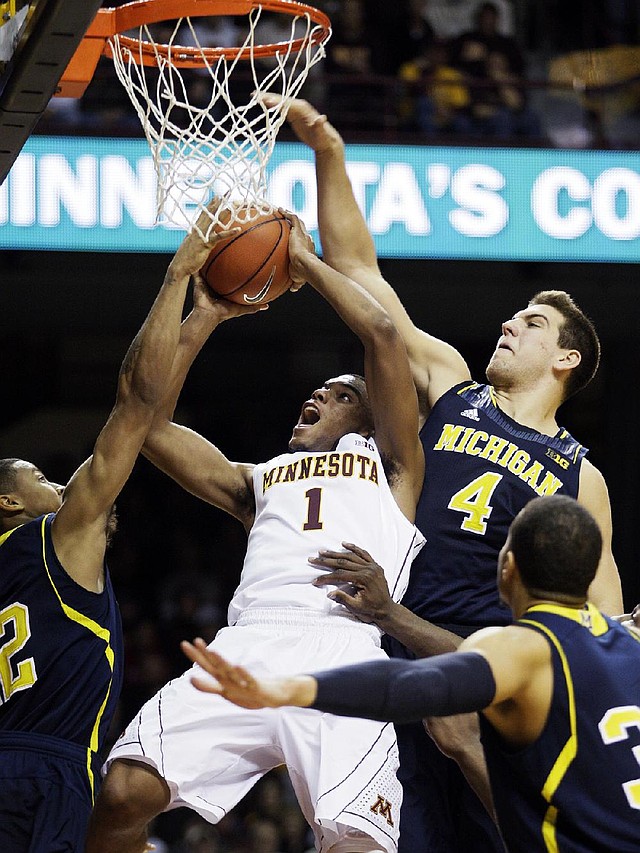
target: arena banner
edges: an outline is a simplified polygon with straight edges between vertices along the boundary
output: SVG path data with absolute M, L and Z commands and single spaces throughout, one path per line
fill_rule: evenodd
M 364 211 L 380 257 L 559 261 L 640 262 L 640 152 L 595 151 L 348 144 L 347 164 L 359 203 Z M 136 252 L 174 252 L 184 233 L 179 229 L 156 224 L 156 176 L 147 143 L 141 139 L 34 136 L 29 140 L 0 189 L 0 247 L 6 249 L 37 249 Z M 316 191 L 312 151 L 298 143 L 278 143 L 268 167 L 268 193 L 270 201 L 299 213 L 317 240 Z

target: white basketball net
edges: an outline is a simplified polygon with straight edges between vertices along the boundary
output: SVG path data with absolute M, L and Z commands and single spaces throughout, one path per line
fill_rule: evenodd
M 143 65 L 141 51 L 121 42 L 118 34 L 110 39 L 116 73 L 127 91 L 141 122 L 153 156 L 157 178 L 156 221 L 171 227 L 189 230 L 214 195 L 222 200 L 215 213 L 208 212 L 210 224 L 201 236 L 206 240 L 217 222 L 227 223 L 230 219 L 249 220 L 274 209 L 266 200 L 266 166 L 273 152 L 276 136 L 284 121 L 290 101 L 297 96 L 311 68 L 325 56 L 324 45 L 313 37 L 321 27 L 313 23 L 308 14 L 291 17 L 290 41 L 278 42 L 279 51 L 267 59 L 254 57 L 256 27 L 262 10 L 256 6 L 248 16 L 249 32 L 241 47 L 249 53 L 249 59 L 219 57 L 213 63 L 202 53 L 202 67 L 195 70 L 176 67 L 170 60 L 184 50 L 176 41 L 179 32 L 189 32 L 198 52 L 203 50 L 191 18 L 182 18 L 177 21 L 167 45 L 168 57 L 161 54 L 147 25 L 140 26 L 137 38 L 153 48 L 157 66 Z M 238 102 L 235 71 L 238 66 L 251 90 Z M 259 98 L 266 90 L 282 96 L 281 104 L 268 108 Z M 292 42 L 303 37 L 303 47 L 298 53 L 292 49 Z M 197 101 L 193 95 L 195 79 L 200 97 Z

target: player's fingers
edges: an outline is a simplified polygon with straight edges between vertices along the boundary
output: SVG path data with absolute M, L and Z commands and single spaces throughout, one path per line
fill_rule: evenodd
M 347 549 L 358 557 L 362 560 L 368 563 L 373 563 L 375 562 L 369 553 L 364 549 L 358 546 L 353 543 L 346 542 L 342 542 L 343 547 Z
M 317 557 L 309 558 L 308 563 L 317 567 L 331 571 L 340 570 L 347 572 L 355 573 L 359 571 L 361 567 L 352 563 L 343 557 L 328 558 L 326 557 L 319 556 Z
M 196 649 L 201 652 L 201 657 L 204 661 L 204 669 L 215 677 L 221 684 L 224 688 L 224 684 L 233 684 L 244 688 L 254 681 L 251 675 L 242 667 L 231 664 L 216 652 L 205 647 Z
M 366 560 L 351 552 L 320 550 L 317 555 L 309 560 L 321 566 L 343 566 L 346 568 L 351 568 L 356 571 L 370 564 L 371 561 Z
M 225 672 L 231 665 L 223 658 L 214 651 L 207 648 L 206 644 L 202 638 L 195 638 L 193 645 L 187 641 L 181 642 L 181 648 L 188 658 L 200 666 L 207 672 L 216 677 L 223 676 Z
M 284 98 L 280 95 L 275 93 L 269 92 L 255 92 L 254 95 L 256 96 L 258 101 L 262 103 L 268 107 L 272 107 L 278 105 Z
M 353 573 L 342 570 L 336 570 L 324 575 L 320 576 L 314 579 L 311 583 L 315 586 L 323 586 L 347 583 L 355 586 Z
M 352 610 L 352 608 L 357 607 L 357 600 L 342 590 L 336 590 L 328 594 L 328 598 L 346 607 L 347 609 Z
M 234 237 L 239 234 L 241 230 L 240 226 L 236 226 L 222 231 L 214 231 L 209 237 L 208 244 L 212 246 L 217 243 L 228 238 Z
M 235 316 L 242 316 L 256 313 L 267 310 L 269 307 L 269 303 L 258 303 L 245 305 L 237 303 L 230 303 L 235 307 L 233 312 Z
M 201 649 L 199 645 L 199 641 L 202 642 L 200 638 L 196 638 L 193 644 L 185 640 L 180 643 L 180 647 L 184 654 L 194 663 L 199 663 L 203 657 Z
M 220 684 L 209 679 L 202 678 L 194 675 L 190 679 L 192 685 L 201 692 L 205 692 L 217 695 L 222 695 L 223 689 Z

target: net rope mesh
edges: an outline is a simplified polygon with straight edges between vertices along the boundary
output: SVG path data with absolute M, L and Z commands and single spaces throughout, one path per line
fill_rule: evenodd
M 314 38 L 322 28 L 312 22 L 308 14 L 291 17 L 289 40 L 280 42 L 274 55 L 266 58 L 254 56 L 256 29 L 262 10 L 256 6 L 248 16 L 248 33 L 240 47 L 248 58 L 220 56 L 213 61 L 209 59 L 191 18 L 178 19 L 162 53 L 149 25 L 142 25 L 134 35 L 140 44 L 132 48 L 117 35 L 109 40 L 117 75 L 128 94 L 140 120 L 152 154 L 157 178 L 156 222 L 179 229 L 196 229 L 202 238 L 207 240 L 216 224 L 232 221 L 250 221 L 274 209 L 267 199 L 266 167 L 273 152 L 278 131 L 284 122 L 289 104 L 299 93 L 311 68 L 325 56 L 324 44 Z M 179 68 L 170 61 L 185 52 L 177 38 L 184 39 L 185 32 L 196 47 L 202 63 L 200 68 Z M 269 90 L 283 98 L 276 106 L 268 107 L 261 102 L 261 95 Z M 153 49 L 156 65 L 145 65 L 142 61 L 142 43 Z M 196 226 L 196 220 L 203 211 L 207 212 L 205 229 Z M 214 195 L 220 201 L 214 212 L 206 209 Z M 303 38 L 300 51 L 293 50 L 292 42 Z

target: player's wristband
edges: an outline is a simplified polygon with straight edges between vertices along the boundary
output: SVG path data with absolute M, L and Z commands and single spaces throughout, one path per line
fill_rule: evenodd
M 318 686 L 316 699 L 311 707 L 323 711 L 345 716 L 352 716 L 399 723 L 414 721 L 430 716 L 444 716 L 481 710 L 492 704 L 496 689 L 495 681 L 490 665 L 482 655 L 474 652 L 457 652 L 414 661 L 395 659 L 362 663 L 314 674 Z

